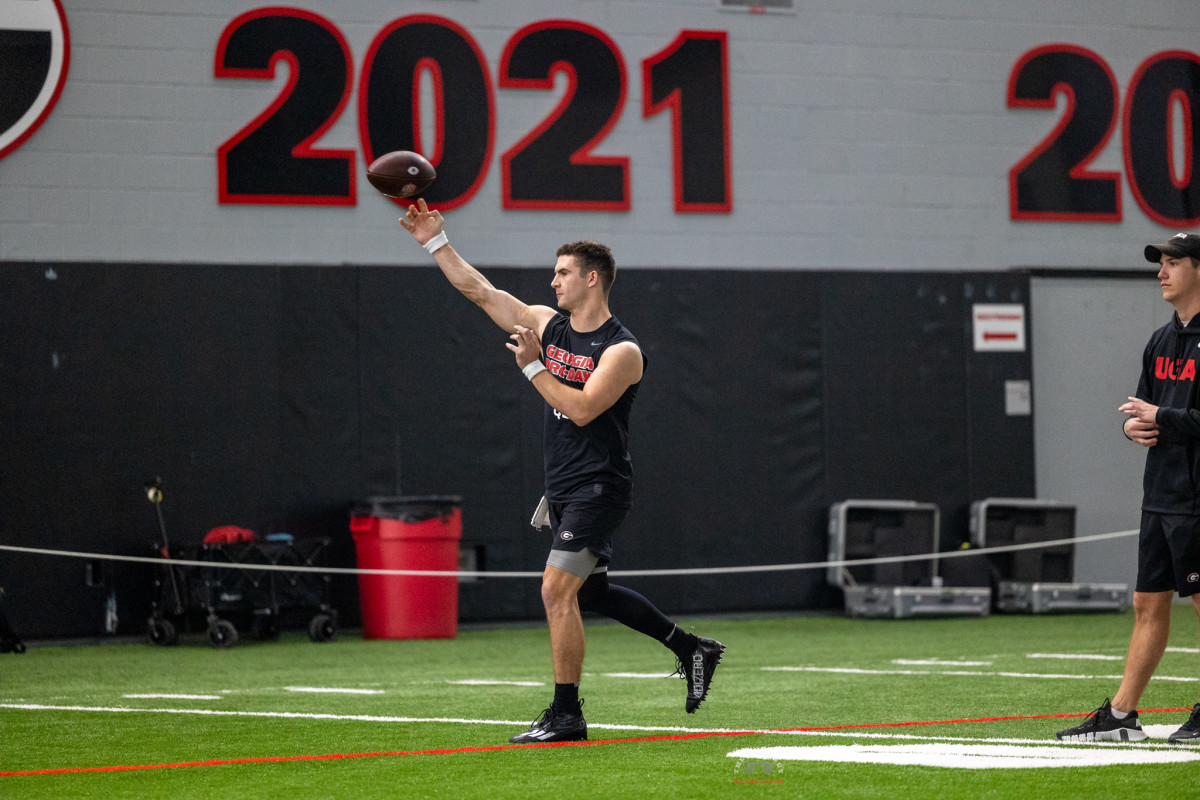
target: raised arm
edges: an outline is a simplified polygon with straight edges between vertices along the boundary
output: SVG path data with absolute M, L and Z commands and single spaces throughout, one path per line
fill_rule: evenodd
M 440 212 L 429 210 L 424 199 L 419 198 L 416 205 L 410 205 L 400 223 L 426 249 L 432 248 L 434 259 L 451 284 L 470 300 L 484 310 L 498 326 L 509 333 L 519 325 L 533 330 L 540 336 L 546 324 L 557 312 L 546 306 L 529 306 L 505 291 L 495 288 L 484 276 L 457 253 L 446 241 L 444 234 L 444 221 Z

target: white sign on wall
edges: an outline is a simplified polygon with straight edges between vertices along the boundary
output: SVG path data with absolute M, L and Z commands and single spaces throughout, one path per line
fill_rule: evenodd
M 974 304 L 972 308 L 973 312 L 973 330 L 974 348 L 975 352 L 992 351 L 1022 351 L 1026 350 L 1025 319 L 1025 307 L 1021 304 Z

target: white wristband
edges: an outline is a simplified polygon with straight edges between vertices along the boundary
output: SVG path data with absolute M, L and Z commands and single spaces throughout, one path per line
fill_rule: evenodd
M 441 247 L 448 244 L 448 239 L 444 230 L 423 245 L 424 248 L 431 254 L 432 254 Z
M 540 373 L 546 371 L 546 366 L 539 360 L 532 362 L 524 367 L 522 371 L 526 378 L 531 381 Z

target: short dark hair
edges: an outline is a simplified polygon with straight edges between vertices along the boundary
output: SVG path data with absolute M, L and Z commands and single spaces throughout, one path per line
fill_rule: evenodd
M 607 294 L 616 278 L 616 267 L 615 260 L 609 247 L 598 242 L 587 240 L 583 240 L 564 244 L 557 250 L 556 256 L 572 256 L 582 271 L 597 271 L 603 289 Z

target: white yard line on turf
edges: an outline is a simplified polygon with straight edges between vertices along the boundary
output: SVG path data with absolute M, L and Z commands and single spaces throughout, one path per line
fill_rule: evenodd
M 185 694 L 172 694 L 147 693 L 143 694 L 124 694 L 123 697 L 129 699 L 175 699 L 198 700 L 218 700 L 223 699 L 219 696 L 215 695 Z
M 368 689 L 336 688 L 314 687 L 302 687 L 288 686 L 282 688 L 286 691 L 301 693 L 322 693 L 345 694 L 375 695 L 384 694 L 384 690 Z
M 739 759 L 739 767 L 747 759 L 782 761 L 860 763 L 968 769 L 1023 769 L 1176 763 L 1200 760 L 1200 752 L 1182 750 L 1110 749 L 1073 749 L 1050 745 L 1027 745 L 1011 746 L 991 744 L 955 745 L 935 744 L 875 745 L 773 746 L 744 748 L 728 753 L 727 757 Z M 758 765 L 751 761 L 750 772 Z
M 959 670 L 880 670 L 857 668 L 839 668 L 784 666 L 776 667 L 760 667 L 764 671 L 833 673 L 871 675 L 930 675 L 988 677 L 1008 677 L 1026 679 L 1091 679 L 1120 680 L 1122 675 L 1083 675 L 977 671 Z M 1196 682 L 1197 677 L 1179 677 L 1154 675 L 1152 681 Z
M 528 721 L 439 717 L 414 717 L 291 712 L 236 711 L 201 709 L 100 707 L 19 703 L 0 703 L 0 709 L 47 711 L 73 711 L 91 713 L 133 713 L 293 719 L 307 719 L 380 723 L 432 723 L 515 726 L 528 726 Z M 680 726 L 648 726 L 588 722 L 589 729 L 637 732 L 651 734 L 749 734 L 827 737 L 861 739 L 893 739 L 919 741 L 945 741 L 975 743 L 1028 744 L 1043 741 L 1035 739 L 912 734 L 858 730 L 818 730 L 704 728 Z M 1057 743 L 1057 746 L 1071 747 L 1176 748 L 1181 746 L 1166 743 L 1140 742 L 1116 743 Z M 1148 733 L 1164 737 L 1177 727 L 1173 725 L 1155 725 L 1144 728 Z M 1052 727 L 1054 720 L 1046 720 Z
M 908 666 L 991 666 L 993 661 L 966 661 L 944 660 L 934 658 L 929 659 L 893 659 L 891 663 Z
M 1090 654 L 1063 654 L 1041 653 L 1026 654 L 1026 658 L 1033 659 L 1085 660 L 1116 661 L 1123 661 L 1125 656 L 1112 655 Z
M 618 672 L 614 673 L 603 673 L 604 677 L 617 678 L 644 679 L 658 679 L 675 677 L 677 673 L 645 673 L 623 672 Z
M 447 684 L 459 685 L 484 686 L 507 685 L 512 686 L 535 687 L 545 686 L 545 682 L 529 681 L 515 681 L 480 679 L 467 679 L 465 680 L 445 680 Z
M 515 725 L 528 726 L 529 721 L 493 720 L 480 720 L 456 718 L 428 718 L 368 715 L 344 715 L 324 713 L 296 712 L 236 711 L 206 709 L 98 707 L 59 705 L 33 704 L 0 703 L 0 708 L 27 710 L 73 711 L 107 713 L 150 713 L 215 716 L 277 718 L 286 719 L 322 719 L 327 720 L 395 723 L 439 722 L 444 723 Z

